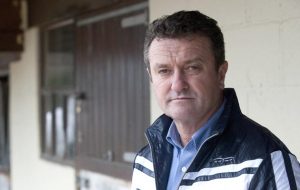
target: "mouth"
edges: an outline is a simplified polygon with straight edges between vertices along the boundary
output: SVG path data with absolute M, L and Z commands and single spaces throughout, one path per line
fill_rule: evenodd
M 194 98 L 188 97 L 177 97 L 175 98 L 171 98 L 170 101 L 184 101 L 191 100 Z

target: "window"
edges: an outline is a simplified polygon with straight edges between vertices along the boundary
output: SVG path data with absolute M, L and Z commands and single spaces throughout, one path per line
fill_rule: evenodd
M 48 160 L 71 163 L 78 170 L 89 170 L 130 180 L 132 169 L 132 164 L 136 153 L 146 142 L 144 131 L 150 122 L 150 111 L 149 82 L 143 59 L 143 44 L 146 27 L 147 12 L 148 2 L 143 2 L 138 4 L 97 14 L 86 15 L 73 21 L 67 21 L 48 26 L 42 30 L 43 53 L 41 95 L 42 115 L 42 154 Z M 71 161 L 76 158 L 76 162 Z
M 74 24 L 72 20 L 67 21 L 46 27 L 43 31 L 43 52 L 42 77 L 42 92 L 41 96 L 42 110 L 42 152 L 44 156 L 55 159 L 69 161 L 73 160 L 75 155 L 75 98 L 74 89 L 75 85 L 74 66 Z
M 9 141 L 8 136 L 9 138 L 8 121 L 8 81 L 7 77 L 1 77 L 0 80 L 0 171 L 9 171 Z
M 90 170 L 111 175 L 129 180 L 131 177 L 132 165 L 136 152 L 147 143 L 144 134 L 145 128 L 149 127 L 150 119 L 150 111 L 149 82 L 143 59 L 143 43 L 146 29 L 147 9 L 147 3 L 144 2 L 139 4 L 129 6 L 120 9 L 89 16 L 78 20 L 76 31 L 76 89 L 84 95 L 84 99 L 81 100 L 80 111 L 77 115 L 77 131 L 78 133 L 76 165 L 80 169 Z

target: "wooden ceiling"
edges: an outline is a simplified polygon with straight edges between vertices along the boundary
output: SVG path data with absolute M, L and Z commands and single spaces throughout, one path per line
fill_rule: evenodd
M 21 28 L 21 0 L 1 0 L 0 3 L 0 71 L 6 70 L 8 67 L 8 63 L 17 60 L 20 56 L 21 51 L 22 53 L 23 47 L 23 32 Z
M 42 26 L 49 23 L 68 18 L 73 18 L 77 16 L 82 15 L 89 12 L 99 10 L 99 9 L 104 10 L 110 7 L 118 6 L 122 6 L 128 4 L 145 1 L 146 0 L 0 0 L 0 71 L 3 65 L 19 58 L 20 54 L 23 50 L 23 31 L 21 27 L 22 23 L 22 18 L 21 13 L 22 7 L 22 3 L 26 2 L 27 4 L 28 21 L 29 27 L 36 26 Z
M 22 43 L 22 39 L 21 18 L 21 4 L 20 0 L 1 0 L 0 3 L 0 52 L 17 52 L 22 51 L 23 48 Z

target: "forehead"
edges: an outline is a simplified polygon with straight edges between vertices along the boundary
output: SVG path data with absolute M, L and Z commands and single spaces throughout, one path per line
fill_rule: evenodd
M 214 56 L 212 51 L 210 39 L 206 37 L 198 36 L 188 36 L 190 37 L 174 38 L 155 38 L 152 42 L 149 48 L 149 60 L 151 64 L 151 62 L 162 61 L 172 59 L 179 61 L 183 59 L 193 59 L 199 57 L 204 59 L 208 59 Z

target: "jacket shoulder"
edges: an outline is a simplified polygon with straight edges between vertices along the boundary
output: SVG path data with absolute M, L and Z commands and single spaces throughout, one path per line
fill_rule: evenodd
M 151 150 L 149 145 L 145 145 L 147 146 L 142 147 L 138 152 L 136 156 L 136 157 L 141 156 L 139 157 L 143 157 L 151 161 L 152 161 L 152 159 Z
M 278 150 L 282 151 L 286 153 L 290 153 L 290 152 L 283 142 L 267 128 L 261 125 L 244 115 L 243 115 L 233 123 L 234 126 L 232 130 L 234 135 L 236 135 L 236 140 L 240 142 L 238 143 L 242 146 L 240 148 L 248 152 L 248 154 L 253 154 L 257 156 L 262 158 L 268 155 L 273 152 Z

